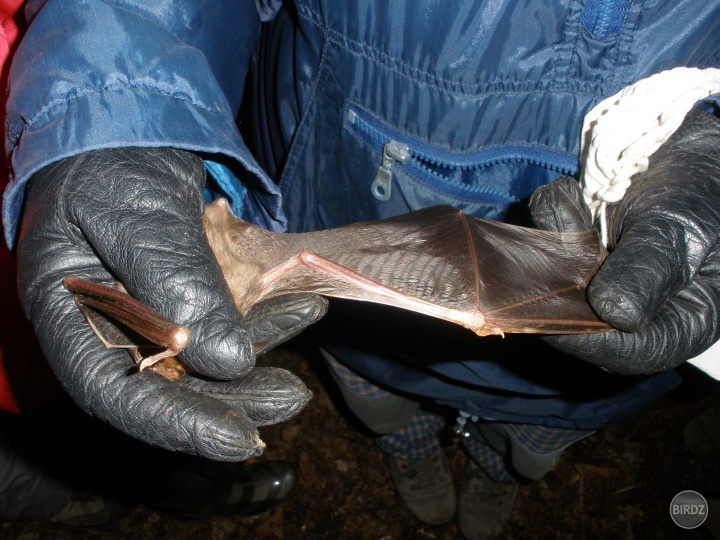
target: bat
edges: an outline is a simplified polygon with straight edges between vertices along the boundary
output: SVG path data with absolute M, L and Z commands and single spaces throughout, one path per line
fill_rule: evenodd
M 64 278 L 63 283 L 68 290 L 74 294 L 75 302 L 93 330 L 107 348 L 117 348 L 126 349 L 141 368 L 152 366 L 153 370 L 169 380 L 177 380 L 186 374 L 185 366 L 175 357 L 190 343 L 191 332 L 188 328 L 168 320 L 157 312 L 129 295 L 122 285 L 108 286 L 91 282 L 73 275 Z M 160 350 L 148 355 L 142 353 L 156 349 Z
M 465 326 L 480 336 L 510 332 L 535 333 L 589 333 L 609 330 L 608 325 L 600 320 L 586 301 L 585 288 L 605 257 L 605 252 L 596 233 L 554 233 L 475 218 L 449 206 L 432 207 L 392 218 L 310 233 L 272 233 L 234 217 L 226 201 L 218 200 L 206 209 L 204 224 L 208 238 L 241 313 L 245 313 L 258 302 L 278 295 L 296 292 L 312 292 L 328 296 L 385 304 L 418 312 Z
M 481 336 L 515 333 L 576 334 L 608 331 L 613 329 L 598 318 L 586 300 L 586 287 L 607 254 L 596 232 L 555 233 L 475 218 L 449 206 L 431 207 L 391 218 L 309 233 L 273 233 L 234 217 L 226 200 L 219 199 L 206 208 L 203 222 L 209 243 L 219 263 L 239 311 L 244 315 L 260 302 L 281 295 L 302 292 L 389 305 L 421 313 L 461 325 Z M 79 290 L 77 280 L 65 285 L 75 294 L 79 305 L 87 305 L 88 290 Z M 134 329 L 164 347 L 174 340 L 168 334 L 151 336 Z M 148 367 L 161 359 L 154 355 L 141 360 L 140 368 Z M 103 310 L 96 304 L 90 312 Z M 90 322 L 96 329 L 101 323 Z

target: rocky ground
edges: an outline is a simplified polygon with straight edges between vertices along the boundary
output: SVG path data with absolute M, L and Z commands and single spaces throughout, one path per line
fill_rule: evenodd
M 455 525 L 431 527 L 421 524 L 405 509 L 394 490 L 384 456 L 348 414 L 329 381 L 323 364 L 310 350 L 298 345 L 272 352 L 264 362 L 285 367 L 302 376 L 315 395 L 305 412 L 286 424 L 261 429 L 268 448 L 262 459 L 284 459 L 296 464 L 301 480 L 295 492 L 283 503 L 261 516 L 218 518 L 200 521 L 183 520 L 136 504 L 125 517 L 108 527 L 84 529 L 45 521 L 0 524 L 0 539 L 209 539 L 455 539 L 460 537 Z M 523 486 L 505 539 L 645 539 L 708 538 L 677 528 L 669 518 L 669 502 L 678 492 L 689 489 L 716 496 L 720 490 L 720 463 L 691 459 L 683 447 L 682 430 L 692 417 L 720 398 L 720 387 L 690 369 L 681 387 L 624 424 L 601 432 L 576 444 L 566 454 L 557 469 L 540 481 Z M 52 426 L 35 433 L 34 451 L 55 456 L 54 465 L 96 484 L 111 471 L 133 470 L 134 464 L 176 458 L 152 451 L 148 459 L 146 450 L 79 412 L 70 404 L 54 408 Z M 106 483 L 108 490 L 142 491 L 142 480 L 122 473 Z M 447 448 L 456 475 L 460 476 L 466 458 L 450 442 Z M 118 476 L 125 485 L 117 488 Z

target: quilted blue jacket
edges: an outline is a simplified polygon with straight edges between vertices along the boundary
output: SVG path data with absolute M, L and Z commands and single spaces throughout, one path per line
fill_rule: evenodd
M 444 2 L 436 0 L 373 1 L 299 0 L 282 8 L 278 0 L 43 0 L 27 2 L 28 31 L 14 58 L 10 79 L 6 147 L 13 174 L 2 204 L 7 243 L 13 244 L 23 202 L 24 186 L 33 173 L 54 161 L 89 150 L 121 146 L 170 146 L 200 152 L 213 179 L 210 190 L 229 198 L 236 212 L 271 229 L 310 230 L 392 215 L 432 204 L 448 203 L 480 217 L 505 220 L 537 187 L 563 174 L 578 174 L 581 118 L 595 103 L 645 76 L 677 66 L 720 67 L 720 0 L 537 0 Z M 467 362 L 463 370 L 438 368 L 442 376 L 508 391 L 539 395 L 531 376 L 507 385 L 494 381 L 513 380 L 507 373 L 491 375 Z M 655 396 L 674 384 L 672 374 L 643 379 L 644 390 L 611 399 L 623 414 L 639 406 L 637 395 Z M 557 424 L 594 428 L 615 413 L 598 414 L 596 405 L 579 412 L 559 413 Z M 470 411 L 492 416 L 480 399 L 452 400 L 453 393 L 428 393 Z M 542 415 L 543 407 L 533 400 L 530 406 L 507 413 L 513 419 Z M 391 380 L 393 376 L 373 369 L 379 362 L 357 360 L 356 367 L 368 375 Z M 240 104 L 249 87 L 245 120 L 238 130 Z M 540 391 L 552 401 L 563 390 Z M 249 69 L 255 74 L 246 86 Z
M 264 67 L 255 87 L 275 94 L 269 102 L 255 93 L 256 162 L 238 132 L 236 120 L 249 65 L 258 45 L 261 20 L 273 18 L 281 2 L 238 0 L 30 0 L 25 11 L 31 25 L 12 63 L 6 147 L 14 174 L 4 199 L 3 216 L 9 243 L 14 241 L 25 183 L 33 173 L 53 161 L 88 150 L 125 145 L 178 147 L 203 153 L 225 192 L 246 215 L 274 230 L 285 227 L 287 214 L 292 229 L 314 229 L 448 201 L 476 215 L 500 219 L 508 206 L 527 197 L 534 188 L 563 172 L 577 173 L 580 119 L 594 103 L 642 77 L 676 66 L 720 66 L 720 2 L 645 0 L 468 1 L 451 3 L 428 0 L 371 1 L 297 0 L 262 36 L 259 55 Z M 370 192 L 386 144 L 392 140 L 410 147 L 411 159 L 393 169 L 390 198 L 381 202 Z M 280 190 L 286 195 L 281 209 Z

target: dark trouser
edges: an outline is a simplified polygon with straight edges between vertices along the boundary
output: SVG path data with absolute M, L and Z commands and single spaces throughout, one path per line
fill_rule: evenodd
M 379 388 L 336 360 L 328 352 L 322 351 L 349 407 L 367 427 L 379 435 L 375 440 L 381 449 L 392 457 L 405 460 L 427 458 L 440 447 L 440 433 L 446 425 L 446 417 L 433 411 L 422 408 L 419 402 Z M 515 424 L 495 422 L 484 422 L 480 419 L 461 415 L 463 445 L 470 457 L 496 481 L 507 481 L 517 475 L 533 480 L 539 479 L 554 468 L 566 448 L 595 431 L 567 429 L 528 424 Z

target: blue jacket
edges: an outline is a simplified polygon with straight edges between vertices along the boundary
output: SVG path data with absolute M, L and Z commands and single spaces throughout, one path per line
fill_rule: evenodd
M 26 5 L 30 27 L 13 61 L 8 109 L 7 149 L 14 177 L 4 197 L 3 216 L 8 243 L 14 242 L 25 183 L 34 172 L 58 159 L 93 149 L 121 146 L 171 146 L 196 151 L 204 157 L 213 179 L 211 190 L 230 198 L 236 213 L 274 230 L 311 230 L 396 214 L 432 204 L 448 203 L 483 218 L 506 219 L 539 186 L 564 173 L 577 174 L 581 118 L 596 102 L 639 79 L 675 66 L 720 67 L 720 1 L 544 0 L 441 2 L 433 0 L 372 1 L 298 0 L 281 10 L 279 1 L 203 0 L 33 0 Z M 645 379 L 620 397 L 611 390 L 602 402 L 579 408 L 563 400 L 564 387 L 541 393 L 533 375 L 515 377 L 499 364 L 478 363 L 470 359 L 433 370 L 427 380 L 404 373 L 403 382 L 441 401 L 458 394 L 439 392 L 440 379 L 477 387 L 454 406 L 496 417 L 478 388 L 513 393 L 531 402 L 527 419 L 551 415 L 563 403 L 555 424 L 594 428 L 639 407 L 637 396 L 657 396 L 677 381 L 671 373 Z M 352 363 L 366 374 L 400 387 L 393 362 L 358 360 Z M 254 145 L 251 154 L 236 124 L 248 72 L 253 68 L 248 124 L 240 127 Z M 507 419 L 525 418 L 505 397 L 501 405 Z

